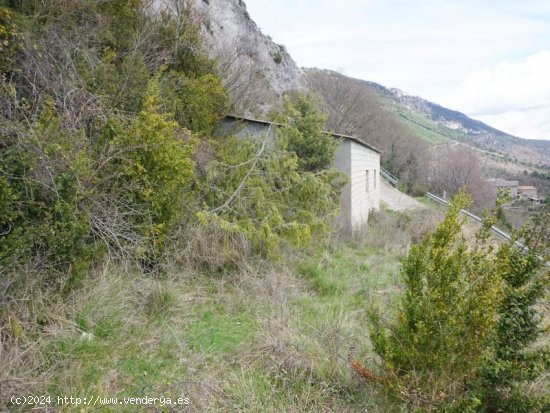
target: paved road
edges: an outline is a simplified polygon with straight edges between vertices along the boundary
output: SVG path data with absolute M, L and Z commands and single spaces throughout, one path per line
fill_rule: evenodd
M 393 210 L 398 211 L 412 210 L 417 209 L 426 208 L 426 206 L 413 198 L 399 191 L 385 181 L 381 180 L 380 194 L 381 200 L 388 204 L 388 207 Z

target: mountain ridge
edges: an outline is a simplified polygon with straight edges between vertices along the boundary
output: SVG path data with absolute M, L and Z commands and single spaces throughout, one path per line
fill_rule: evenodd
M 243 0 L 194 0 L 195 7 L 206 17 L 203 26 L 206 39 L 213 56 L 220 60 L 222 66 L 229 74 L 225 73 L 226 83 L 237 90 L 231 92 L 240 98 L 236 112 L 245 116 L 264 116 L 280 104 L 280 97 L 285 93 L 292 90 L 304 90 L 306 86 L 305 73 L 311 68 L 300 68 L 283 45 L 277 43 L 269 36 L 263 33 L 250 15 Z M 417 96 L 409 95 L 396 88 L 387 87 L 372 81 L 353 78 L 338 74 L 343 79 L 350 82 L 362 82 L 378 93 L 383 104 L 421 136 L 432 144 L 442 143 L 449 139 L 457 141 L 497 154 L 501 157 L 536 167 L 550 167 L 550 141 L 520 138 L 499 130 L 478 120 L 473 119 L 459 111 L 451 109 Z M 323 69 L 327 72 L 338 73 L 329 70 Z M 246 100 L 240 97 L 247 95 Z
M 478 120 L 472 118 L 460 111 L 448 108 L 418 96 L 409 95 L 396 88 L 389 88 L 373 81 L 363 80 L 383 98 L 396 105 L 400 105 L 411 112 L 423 117 L 450 131 L 462 133 L 461 137 L 450 137 L 451 139 L 458 140 L 485 150 L 503 155 L 511 155 L 523 162 L 530 162 L 537 166 L 550 166 L 550 140 L 530 139 L 523 138 L 509 134 Z

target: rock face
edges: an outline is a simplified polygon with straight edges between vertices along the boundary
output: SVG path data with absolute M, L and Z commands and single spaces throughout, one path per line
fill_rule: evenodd
M 480 121 L 471 118 L 461 112 L 449 109 L 416 96 L 407 95 L 400 91 L 389 89 L 394 98 L 412 112 L 416 113 L 450 130 L 461 132 L 464 136 L 463 141 L 485 150 L 511 156 L 521 161 L 542 165 L 550 165 L 548 158 L 550 154 L 550 142 L 548 141 L 518 138 L 496 129 Z
M 280 105 L 280 96 L 286 91 L 304 89 L 303 73 L 289 54 L 284 46 L 276 43 L 268 36 L 263 33 L 248 14 L 245 3 L 241 0 L 191 0 L 202 21 L 204 38 L 210 54 L 219 61 L 220 74 L 233 100 L 235 113 L 246 116 L 262 116 Z

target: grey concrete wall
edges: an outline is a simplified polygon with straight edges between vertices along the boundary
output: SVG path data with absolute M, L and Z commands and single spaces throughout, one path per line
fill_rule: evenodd
M 352 202 L 351 191 L 352 185 L 351 180 L 342 188 L 340 199 L 340 211 L 338 219 L 338 224 L 345 233 L 349 233 L 353 232 L 352 219 L 351 213 L 352 209 L 351 202 Z M 336 150 L 334 167 L 342 173 L 349 177 L 351 176 L 351 150 L 352 142 L 347 140 L 341 140 Z
M 380 197 L 380 155 L 377 153 L 355 142 L 351 142 L 351 224 L 353 230 L 358 230 L 367 223 L 370 211 L 379 209 Z

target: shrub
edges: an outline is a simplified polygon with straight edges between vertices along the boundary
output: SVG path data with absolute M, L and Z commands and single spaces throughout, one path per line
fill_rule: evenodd
M 264 255 L 275 255 L 283 244 L 288 242 L 295 246 L 306 246 L 311 239 L 329 233 L 330 225 L 338 210 L 338 197 L 343 178 L 336 170 L 330 168 L 336 145 L 333 138 L 322 134 L 322 119 L 308 102 L 306 111 L 302 112 L 287 105 L 287 109 L 292 111 L 293 118 L 290 123 L 274 136 L 267 136 L 262 139 L 229 137 L 211 142 L 216 158 L 209 166 L 205 181 L 201 183 L 207 210 L 200 213 L 200 219 L 205 222 L 212 221 L 224 230 L 244 234 L 250 241 L 254 250 Z M 308 142 L 314 146 L 310 152 L 304 146 Z
M 492 220 L 487 220 L 477 235 L 474 246 L 469 248 L 466 240 L 460 234 L 461 227 L 460 212 L 469 202 L 467 195 L 461 194 L 454 198 L 443 222 L 419 244 L 412 246 L 408 255 L 404 260 L 402 272 L 405 285 L 405 292 L 394 320 L 387 328 L 377 311 L 372 311 L 370 329 L 375 352 L 383 359 L 382 368 L 391 373 L 391 384 L 407 397 L 407 401 L 425 406 L 458 405 L 465 411 L 479 403 L 467 394 L 467 386 L 476 375 L 485 358 L 490 355 L 489 341 L 497 320 L 501 281 L 497 269 L 498 259 L 493 253 L 487 236 Z
M 167 237 L 185 216 L 185 206 L 193 197 L 190 186 L 194 179 L 194 166 L 192 155 L 196 141 L 192 134 L 183 130 L 168 116 L 159 112 L 158 91 L 158 81 L 154 79 L 149 82 L 149 86 L 143 109 L 138 116 L 126 120 L 119 118 L 112 118 L 105 127 L 101 141 L 101 150 L 108 151 L 102 157 L 110 160 L 101 171 L 102 192 L 109 193 L 114 199 L 118 199 L 122 208 L 121 212 L 143 238 L 141 251 L 134 251 L 141 258 L 156 256 L 162 251 Z
M 549 273 L 545 263 L 549 261 L 550 213 L 547 209 L 536 215 L 526 227 L 517 235 L 529 249 L 518 248 L 512 243 L 502 246 L 498 252 L 500 273 L 504 282 L 503 297 L 498 308 L 499 317 L 495 335 L 491 344 L 493 351 L 483 365 L 479 391 L 485 411 L 492 412 L 508 411 L 513 412 L 530 412 L 547 411 L 550 407 L 550 397 L 538 388 L 536 384 L 544 374 L 548 374 L 550 367 L 550 349 L 547 344 L 543 346 L 535 346 L 536 341 L 544 334 L 541 324 L 544 314 L 539 306 L 548 289 Z
M 272 57 L 273 59 L 276 64 L 280 64 L 281 63 L 283 59 L 282 55 L 280 51 L 278 51 L 274 53 L 273 52 Z
M 210 136 L 215 128 L 227 113 L 229 106 L 229 98 L 221 82 L 220 78 L 212 74 L 208 74 L 198 77 L 190 78 L 184 75 L 173 72 L 164 76 L 162 88 L 164 97 L 168 103 L 170 112 L 174 113 L 175 118 L 181 126 L 190 129 L 190 130 L 203 136 Z
M 89 158 L 89 146 L 82 132 L 62 129 L 61 119 L 47 109 L 30 130 L 26 130 L 30 137 L 25 143 L 9 137 L 0 152 L 3 160 L 0 170 L 0 191 L 2 195 L 2 208 L 0 212 L 0 225 L 2 229 L 2 241 L 0 245 L 0 262 L 2 266 L 16 270 L 20 266 L 31 260 L 40 262 L 44 279 L 51 273 L 67 273 L 72 277 L 81 276 L 86 270 L 93 251 L 93 241 L 89 236 L 90 229 L 86 199 L 88 192 L 86 183 L 91 173 Z
M 317 109 L 312 97 L 307 95 L 301 95 L 292 101 L 285 97 L 284 105 L 284 109 L 280 119 L 284 126 L 280 131 L 280 136 L 287 146 L 288 150 L 296 153 L 298 160 L 298 170 L 312 172 L 329 168 L 333 162 L 337 146 L 337 142 L 331 135 L 324 132 L 324 124 L 325 118 Z
M 18 27 L 13 21 L 12 13 L 7 8 L 0 6 L 0 73 L 8 73 L 12 68 L 13 58 L 17 51 L 17 43 Z
M 285 240 L 295 245 L 306 245 L 312 237 L 328 232 L 330 223 L 337 211 L 337 188 L 330 184 L 337 173 L 329 170 L 316 174 L 299 172 L 295 154 L 287 151 L 278 144 L 261 155 L 257 146 L 262 144 L 253 139 L 227 138 L 215 144 L 218 159 L 210 164 L 204 186 L 206 204 L 210 206 L 209 210 L 203 212 L 198 216 L 202 222 L 214 221 L 222 229 L 231 233 L 243 233 L 250 241 L 255 251 L 263 255 L 274 255 Z
M 548 396 L 535 384 L 550 367 L 550 353 L 547 348 L 537 348 L 534 344 L 542 335 L 540 325 L 542 314 L 539 305 L 548 288 L 548 248 L 550 217 L 548 212 L 539 216 L 511 241 L 494 250 L 488 233 L 496 218 L 487 214 L 471 248 L 460 234 L 459 212 L 469 203 L 464 195 L 460 194 L 453 199 L 444 221 L 418 245 L 413 246 L 403 263 L 405 291 L 393 323 L 385 324 L 377 310 L 372 311 L 370 317 L 370 331 L 375 351 L 382 358 L 382 367 L 388 374 L 387 381 L 409 404 L 430 411 L 536 412 L 550 407 Z M 529 249 L 516 246 L 516 241 L 519 237 Z M 499 203 L 493 212 L 498 212 Z
M 163 284 L 157 281 L 150 289 L 147 293 L 144 303 L 144 310 L 147 315 L 153 318 L 162 316 L 169 312 L 169 311 L 173 305 L 174 297 L 171 291 Z
M 143 56 L 137 53 L 128 54 L 119 59 L 114 51 L 108 50 L 101 57 L 96 68 L 94 68 L 94 73 L 87 73 L 83 70 L 81 70 L 83 77 L 87 75 L 89 79 L 88 83 L 91 91 L 95 94 L 102 96 L 109 96 L 111 107 L 118 108 L 133 113 L 139 113 L 142 109 L 144 100 L 147 90 L 149 75 Z

